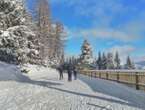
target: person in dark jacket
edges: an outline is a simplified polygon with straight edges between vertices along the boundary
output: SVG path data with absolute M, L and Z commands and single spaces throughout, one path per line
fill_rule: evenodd
M 57 69 L 59 73 L 59 79 L 62 80 L 63 78 L 63 67 L 61 66 L 60 65 Z
M 72 68 L 70 64 L 69 64 L 67 68 L 68 77 L 68 81 L 72 81 Z
M 73 70 L 74 79 L 77 80 L 77 69 L 74 65 Z

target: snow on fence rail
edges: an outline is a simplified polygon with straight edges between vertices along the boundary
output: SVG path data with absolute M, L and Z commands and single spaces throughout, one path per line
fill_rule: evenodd
M 116 81 L 116 82 L 125 84 L 129 86 L 134 87 L 138 90 L 144 90 L 145 92 L 145 71 L 143 70 L 80 70 L 80 73 L 91 77 L 104 79 L 109 80 Z

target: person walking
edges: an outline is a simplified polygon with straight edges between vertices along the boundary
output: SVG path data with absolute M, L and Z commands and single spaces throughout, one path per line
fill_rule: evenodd
M 63 78 L 63 67 L 60 65 L 57 69 L 59 73 L 59 80 L 62 80 Z
M 77 80 L 77 69 L 75 65 L 73 68 L 73 70 L 74 80 Z
M 67 68 L 68 77 L 68 81 L 72 81 L 72 68 L 70 64 L 69 64 Z

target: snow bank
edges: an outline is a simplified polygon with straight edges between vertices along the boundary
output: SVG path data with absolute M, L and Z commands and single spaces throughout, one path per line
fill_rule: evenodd
M 26 64 L 28 65 L 24 65 L 23 68 L 24 69 L 25 69 L 29 71 L 28 74 L 31 75 L 35 75 L 36 76 L 38 74 L 42 74 L 47 73 L 56 72 L 56 70 L 48 67 L 45 67 L 40 65 L 36 65 Z
M 7 64 L 2 62 L 0 62 L 0 81 L 13 80 L 19 80 L 21 73 L 18 67 L 14 65 Z
M 10 80 L 17 81 L 25 81 L 29 79 L 30 78 L 28 78 L 22 74 L 20 69 L 15 65 L 9 64 L 2 62 L 0 62 L 0 81 L 6 81 Z
M 19 67 L 15 65 L 9 64 L 2 62 L 0 62 L 0 81 L 6 81 L 10 80 L 22 82 L 28 82 L 32 80 L 29 78 L 34 78 L 39 77 L 45 75 L 45 73 L 52 73 L 56 73 L 56 70 L 48 68 L 43 66 L 33 65 L 28 64 L 22 67 Z M 21 70 L 26 70 L 29 72 L 26 74 L 21 72 Z M 51 75 L 53 74 L 49 74 Z

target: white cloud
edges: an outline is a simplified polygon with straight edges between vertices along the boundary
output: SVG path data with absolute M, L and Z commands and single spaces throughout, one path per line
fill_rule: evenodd
M 92 36 L 93 37 L 105 39 L 109 39 L 118 40 L 126 42 L 131 41 L 137 38 L 135 37 L 137 36 L 130 35 L 130 33 L 124 32 L 119 30 L 111 29 L 108 28 L 104 29 L 93 28 L 93 29 L 84 30 L 80 30 L 80 35 L 84 36 L 88 36 L 88 37 Z
M 65 4 L 65 6 L 72 7 L 75 13 L 73 15 L 76 17 L 80 16 L 83 18 L 88 17 L 90 21 L 91 28 L 85 29 L 84 28 L 80 28 L 81 26 L 74 28 L 67 28 L 69 39 L 79 37 L 93 37 L 101 39 L 110 40 L 117 40 L 123 42 L 134 42 L 134 41 L 143 39 L 145 34 L 145 10 L 139 10 L 141 9 L 138 4 L 131 3 L 129 5 L 125 5 L 121 0 L 75 0 L 52 0 L 52 3 L 56 3 Z M 125 45 L 123 46 L 116 46 L 112 47 L 112 50 L 119 50 L 121 54 L 122 59 L 125 59 L 128 54 L 131 54 L 136 52 L 134 47 L 129 45 Z M 144 3 L 145 0 L 139 0 L 139 4 Z
M 136 62 L 140 62 L 145 61 L 145 55 L 143 56 L 139 56 L 133 57 L 134 61 Z
M 132 46 L 128 45 L 118 45 L 114 46 L 107 50 L 110 52 L 111 52 L 115 53 L 117 50 L 119 52 L 121 56 L 124 54 L 128 56 L 129 55 L 136 50 L 136 48 Z
M 132 20 L 131 20 L 127 23 L 121 27 L 120 28 L 124 27 L 122 30 L 126 32 L 128 32 L 135 36 L 138 36 L 136 37 L 140 38 L 144 37 L 145 29 L 145 24 L 144 26 L 145 22 L 145 19 L 144 21 L 145 17 L 145 13 L 143 12 L 142 12 L 137 16 L 136 17 L 136 18 Z
M 70 38 L 78 36 L 79 37 L 90 37 L 92 36 L 93 37 L 105 39 L 112 39 L 119 40 L 125 42 L 131 41 L 135 40 L 140 39 L 144 36 L 143 35 L 142 33 L 145 33 L 145 18 L 144 11 L 138 11 L 138 13 L 136 13 L 136 16 L 139 16 L 134 19 L 132 19 L 130 20 L 125 23 L 122 22 L 122 20 L 117 22 L 121 22 L 118 24 L 114 27 L 111 26 L 111 23 L 117 20 L 116 17 L 117 16 L 121 16 L 121 15 L 125 16 L 129 14 L 134 12 L 135 13 L 138 8 L 134 6 L 134 4 L 127 6 L 129 5 L 124 5 L 122 2 L 122 0 L 90 0 L 92 1 L 84 0 L 53 0 L 51 1 L 53 4 L 60 3 L 65 4 L 65 6 L 73 6 L 73 10 L 75 10 L 75 14 L 79 16 L 86 17 L 90 17 L 90 23 L 94 24 L 93 25 L 93 27 L 88 29 L 78 29 L 80 28 L 74 29 L 67 29 L 69 37 Z M 143 1 L 145 0 L 141 0 Z
M 74 29 L 67 29 L 68 33 L 68 36 L 71 36 L 71 38 L 76 37 L 84 37 L 86 38 L 89 37 L 87 38 L 92 37 L 108 40 L 109 39 L 122 41 L 123 42 L 130 42 L 139 38 L 139 37 L 134 35 L 131 33 L 119 30 L 112 29 L 108 28 L 91 28 L 87 29 L 76 29 L 78 30 Z

